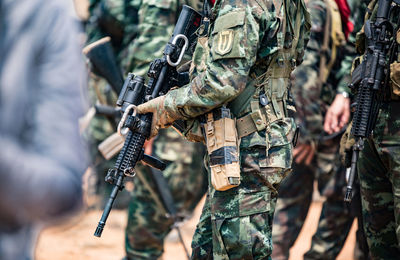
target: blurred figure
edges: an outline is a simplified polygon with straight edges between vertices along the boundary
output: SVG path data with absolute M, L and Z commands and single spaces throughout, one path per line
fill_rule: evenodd
M 54 223 L 79 208 L 82 202 L 81 176 L 86 168 L 85 151 L 79 136 L 78 118 L 83 114 L 82 84 L 85 79 L 83 63 L 78 42 L 76 25 L 68 14 L 68 6 L 66 1 L 19 0 L 0 0 L 0 148 L 0 241 L 0 260 L 33 259 L 33 247 L 40 227 Z

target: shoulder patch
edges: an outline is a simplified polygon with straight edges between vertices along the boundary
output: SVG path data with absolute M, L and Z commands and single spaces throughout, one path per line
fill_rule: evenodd
M 228 29 L 219 32 L 216 37 L 217 38 L 216 41 L 215 52 L 220 55 L 224 55 L 230 52 L 232 48 L 234 36 L 234 31 L 230 29 Z

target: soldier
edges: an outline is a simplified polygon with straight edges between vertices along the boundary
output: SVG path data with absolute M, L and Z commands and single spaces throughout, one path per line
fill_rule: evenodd
M 182 218 L 189 216 L 206 192 L 207 188 L 207 180 L 202 161 L 204 154 L 204 144 L 186 142 L 175 130 L 165 128 L 151 145 L 154 155 L 167 163 L 167 167 L 163 174 L 166 180 L 177 210 Z M 126 259 L 156 259 L 162 255 L 164 239 L 175 224 L 173 219 L 167 214 L 165 210 L 157 204 L 160 195 L 156 194 L 158 187 L 149 176 L 152 169 L 146 166 L 138 170 L 138 178 L 134 178 L 134 188 L 129 205 L 125 242 Z M 130 58 L 127 62 L 126 66 L 137 75 L 145 76 L 149 67 L 149 63 L 157 57 L 161 57 L 165 46 L 171 35 L 183 4 L 186 4 L 201 11 L 201 2 L 197 0 L 180 1 L 174 0 L 155 1 L 151 0 L 144 0 L 139 11 L 139 36 L 129 45 L 127 54 Z
M 229 128 L 226 138 L 235 143 L 240 138 L 240 157 L 235 153 L 237 146 L 232 146 L 221 157 L 211 153 L 206 163 L 210 166 L 209 183 L 213 180 L 214 186 L 210 185 L 204 208 L 195 232 L 192 243 L 192 259 L 269 259 L 272 250 L 271 227 L 279 183 L 290 171 L 292 156 L 292 140 L 296 128 L 291 114 L 293 108 L 288 97 L 289 77 L 295 66 L 301 63 L 310 25 L 307 11 L 302 0 L 288 1 L 236 1 L 216 1 L 214 6 L 209 10 L 214 1 L 206 2 L 205 13 L 191 67 L 191 82 L 187 85 L 139 106 L 138 113 L 153 112 L 152 135 L 156 135 L 159 128 L 165 128 L 177 119 L 188 120 L 189 129 L 185 132 L 187 137 L 192 139 L 201 137 L 196 135 L 200 121 L 207 120 L 206 132 L 209 138 L 216 131 L 214 113 L 207 113 L 224 105 L 237 119 L 236 129 Z M 218 170 L 240 160 L 240 186 L 236 179 L 229 180 L 233 187 L 223 192 L 214 188 Z M 213 147 L 212 138 L 207 139 L 208 148 Z
M 336 258 L 343 246 L 357 211 L 348 209 L 344 202 L 345 170 L 341 164 L 337 155 L 340 135 L 327 136 L 323 134 L 323 117 L 336 92 L 349 103 L 346 72 L 342 68 L 341 62 L 346 54 L 354 56 L 354 40 L 352 36 L 345 50 L 343 47 L 345 35 L 350 33 L 353 26 L 348 19 L 351 11 L 352 18 L 362 17 L 361 2 L 349 1 L 351 9 L 345 1 L 323 0 L 312 0 L 306 3 L 311 13 L 312 24 L 311 37 L 305 55 L 305 61 L 293 74 L 293 92 L 298 112 L 296 119 L 300 127 L 300 138 L 294 152 L 295 161 L 293 165 L 294 173 L 284 180 L 280 187 L 276 213 L 274 219 L 273 239 L 274 245 L 273 259 L 288 259 L 290 250 L 299 234 L 307 214 L 312 198 L 314 180 L 318 181 L 319 192 L 326 197 L 319 222 L 317 231 L 313 237 L 311 249 L 304 255 L 304 259 L 332 259 Z M 359 258 L 362 259 L 368 255 L 368 251 L 360 229 L 358 239 L 362 249 Z
M 400 174 L 399 169 L 400 159 L 400 117 L 399 113 L 400 105 L 399 89 L 400 75 L 398 50 L 400 45 L 398 37 L 391 37 L 392 44 L 387 45 L 389 52 L 393 47 L 394 55 L 385 56 L 387 67 L 386 75 L 389 80 L 380 81 L 380 88 L 384 91 L 382 102 L 379 107 L 377 121 L 373 128 L 373 134 L 366 139 L 357 164 L 358 176 L 360 182 L 364 227 L 370 252 L 373 259 L 398 259 L 400 252 L 400 206 L 399 202 L 400 186 Z M 344 114 L 350 110 L 348 105 L 337 102 L 329 108 L 324 127 L 328 133 L 336 132 Z M 377 19 L 377 11 L 387 3 L 391 5 L 392 1 L 378 1 L 372 0 L 368 6 L 366 17 L 374 23 Z M 357 36 L 358 40 L 356 44 L 358 53 L 363 54 L 364 60 L 368 60 L 365 54 L 366 46 L 364 29 Z M 397 7 L 390 10 L 394 11 L 388 20 L 397 31 L 398 29 L 399 8 L 396 3 Z M 349 143 L 345 143 L 345 147 L 349 148 L 353 146 Z M 383 7 L 378 14 L 382 14 Z

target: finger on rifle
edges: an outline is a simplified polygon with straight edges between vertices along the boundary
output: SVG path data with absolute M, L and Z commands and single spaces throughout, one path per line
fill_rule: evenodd
M 150 103 L 149 105 L 150 102 L 147 102 L 142 104 L 138 106 L 137 107 L 137 111 L 139 114 L 143 114 L 153 112 L 153 107 Z
M 331 113 L 331 117 L 330 130 L 331 131 L 330 134 L 331 134 L 340 130 L 340 128 L 338 124 L 339 115 L 335 113 Z
M 146 154 L 151 155 L 152 155 L 152 149 L 154 141 L 154 138 L 152 138 L 150 139 L 145 141 L 144 147 L 145 151 Z
M 340 120 L 339 128 L 340 128 L 339 130 L 343 128 L 348 122 L 350 118 L 350 108 L 345 108 Z

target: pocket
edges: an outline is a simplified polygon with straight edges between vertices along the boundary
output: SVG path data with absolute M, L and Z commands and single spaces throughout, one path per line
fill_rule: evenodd
M 268 135 L 268 151 L 266 167 L 291 168 L 293 158 L 292 153 L 292 140 L 295 132 L 296 126 L 293 118 L 283 118 L 282 120 L 278 120 L 272 123 L 269 128 Z
M 231 58 L 242 58 L 246 57 L 245 46 L 243 42 L 245 37 L 244 27 L 245 21 L 245 10 L 237 11 L 230 12 L 217 18 L 215 22 L 211 37 L 211 50 L 212 60 L 215 61 L 220 59 Z
M 271 237 L 272 229 L 272 221 L 273 211 L 257 214 L 226 219 L 219 219 L 213 220 L 214 236 L 214 247 L 213 245 L 214 254 L 216 254 L 223 259 L 254 259 L 254 255 L 261 256 L 270 256 L 272 249 Z
M 241 217 L 264 212 L 268 212 L 272 210 L 274 205 L 271 201 L 276 199 L 274 199 L 270 190 L 260 191 L 248 193 L 241 193 L 236 190 L 232 190 L 232 192 L 215 192 L 210 199 L 211 204 L 211 211 L 213 215 L 213 218 L 226 218 Z

